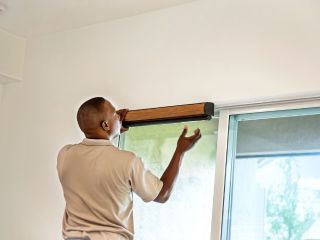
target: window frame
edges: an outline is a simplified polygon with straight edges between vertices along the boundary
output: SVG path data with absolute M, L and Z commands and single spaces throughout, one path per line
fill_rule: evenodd
M 303 115 L 309 115 L 320 112 L 314 108 L 320 108 L 320 98 L 309 98 L 311 99 L 306 99 L 286 101 L 282 101 L 259 104 L 252 104 L 233 106 L 227 106 L 218 108 L 219 120 L 217 147 L 216 166 L 212 216 L 212 225 L 211 240 L 229 240 L 230 232 L 229 234 L 230 216 L 229 206 L 232 196 L 232 192 L 230 190 L 233 181 L 227 182 L 231 177 L 233 173 L 233 161 L 230 160 L 235 157 L 235 148 L 229 147 L 232 146 L 237 137 L 237 121 L 242 120 L 247 120 L 262 119 L 261 117 L 267 113 L 268 119 L 272 118 L 297 115 L 297 110 L 303 110 L 305 114 Z M 230 193 L 225 200 L 225 192 Z M 242 115 L 237 119 L 234 117 L 238 115 Z

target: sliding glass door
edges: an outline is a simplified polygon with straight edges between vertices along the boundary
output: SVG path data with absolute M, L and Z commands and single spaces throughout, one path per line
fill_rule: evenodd
M 228 140 L 226 159 L 222 219 L 222 232 L 221 239 L 232 240 L 301 240 L 320 239 L 320 108 L 315 108 L 281 111 L 272 111 L 259 113 L 239 114 L 229 115 Z

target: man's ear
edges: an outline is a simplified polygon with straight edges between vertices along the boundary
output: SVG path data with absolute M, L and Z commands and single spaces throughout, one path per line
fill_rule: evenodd
M 106 121 L 102 121 L 101 123 L 101 127 L 104 128 L 102 129 L 108 132 L 110 131 L 110 128 L 107 122 Z

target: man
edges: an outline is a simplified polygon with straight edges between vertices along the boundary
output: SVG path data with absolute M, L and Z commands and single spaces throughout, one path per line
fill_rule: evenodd
M 96 97 L 87 101 L 80 106 L 77 115 L 78 124 L 86 137 L 80 144 L 67 145 L 60 150 L 57 162 L 58 175 L 63 189 L 66 205 L 63 221 L 63 237 L 73 239 L 80 237 L 93 240 L 132 240 L 134 235 L 132 207 L 132 192 L 134 192 L 146 202 L 152 201 L 163 203 L 169 199 L 185 152 L 192 148 L 201 137 L 200 130 L 195 130 L 192 136 L 186 138 L 187 130 L 186 126 L 177 142 L 177 146 L 170 163 L 160 179 L 144 168 L 142 160 L 133 153 L 119 149 L 112 144 L 111 140 L 127 129 L 121 126 L 127 110 L 116 110 L 110 102 L 101 97 Z

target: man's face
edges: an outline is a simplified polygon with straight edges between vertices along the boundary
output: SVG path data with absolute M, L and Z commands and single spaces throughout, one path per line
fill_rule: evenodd
M 103 105 L 103 107 L 105 111 L 105 120 L 107 123 L 110 129 L 110 130 L 108 133 L 110 139 L 112 139 L 117 136 L 120 135 L 121 124 L 119 115 L 116 111 L 115 107 L 110 103 L 106 101 L 105 101 Z

